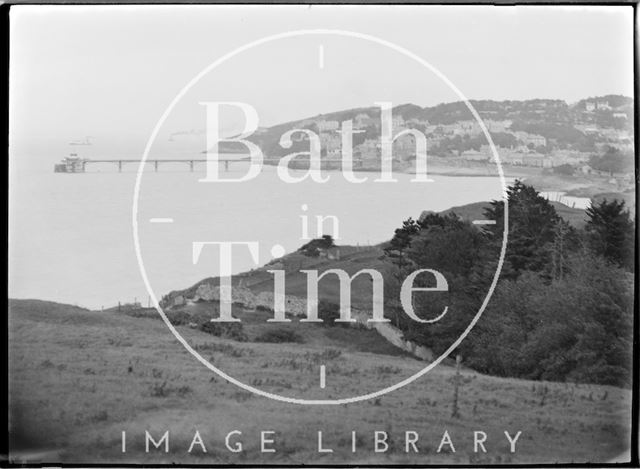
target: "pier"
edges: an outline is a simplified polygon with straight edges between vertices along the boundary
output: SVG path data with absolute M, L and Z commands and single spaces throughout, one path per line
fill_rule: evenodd
M 118 167 L 118 172 L 122 172 L 124 164 L 140 164 L 141 160 L 137 159 L 83 159 L 71 157 L 67 157 L 59 164 L 55 165 L 54 172 L 82 173 L 86 171 L 87 166 L 93 164 L 105 164 L 103 163 L 113 164 Z M 144 162 L 147 164 L 153 165 L 154 171 L 158 171 L 160 164 L 171 163 L 178 163 L 188 165 L 191 172 L 193 173 L 196 163 L 207 163 L 207 158 L 200 158 L 196 159 L 149 159 Z M 250 158 L 234 159 L 226 158 L 217 160 L 222 164 L 223 163 L 227 172 L 231 163 L 247 162 Z
M 73 154 L 65 158 L 58 164 L 54 165 L 54 172 L 73 173 L 85 173 L 88 165 L 95 164 L 113 164 L 118 168 L 118 172 L 122 172 L 122 169 L 125 164 L 140 164 L 141 160 L 137 159 L 82 159 Z M 176 163 L 188 165 L 190 171 L 193 172 L 195 165 L 200 163 L 207 164 L 207 158 L 192 158 L 190 159 L 146 159 L 145 164 L 153 165 L 154 171 L 158 172 L 160 164 L 169 163 Z M 224 164 L 225 171 L 229 171 L 231 163 L 245 163 L 252 160 L 248 157 L 244 158 L 219 158 L 217 163 Z M 264 158 L 263 163 L 275 165 L 280 161 L 280 158 Z M 362 167 L 362 158 L 353 158 L 354 168 Z M 321 163 L 339 163 L 342 159 L 323 159 Z M 302 163 L 306 160 L 302 160 L 295 163 Z
M 157 172 L 160 164 L 169 163 L 178 163 L 187 164 L 191 172 L 193 172 L 196 163 L 206 163 L 207 159 L 201 159 L 149 159 L 144 162 L 147 164 L 153 165 L 155 173 Z M 87 164 L 102 163 L 111 163 L 116 164 L 118 168 L 118 172 L 122 172 L 123 165 L 130 163 L 139 164 L 141 160 L 133 159 L 86 159 L 83 164 L 82 172 L 84 172 Z M 248 161 L 248 159 L 219 159 L 219 162 L 225 164 L 225 170 L 228 170 L 230 162 L 241 162 Z

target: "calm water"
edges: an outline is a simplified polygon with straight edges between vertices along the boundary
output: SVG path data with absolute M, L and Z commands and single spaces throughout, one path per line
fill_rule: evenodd
M 338 244 L 373 244 L 389 239 L 402 221 L 410 216 L 418 217 L 423 210 L 440 210 L 477 201 L 501 198 L 499 178 L 431 176 L 435 181 L 428 184 L 409 183 L 411 176 L 399 174 L 397 183 L 373 183 L 376 173 L 361 173 L 370 180 L 356 185 L 345 181 L 340 172 L 328 172 L 331 181 L 322 185 L 316 183 L 286 184 L 279 180 L 273 168 L 267 168 L 255 179 L 247 183 L 227 184 L 198 183 L 204 172 L 191 173 L 180 165 L 163 167 L 159 173 L 145 173 L 141 189 L 139 218 L 141 250 L 150 281 L 158 298 L 172 289 L 184 288 L 207 276 L 218 275 L 218 254 L 213 248 L 206 248 L 195 266 L 192 259 L 194 241 L 259 241 L 259 265 L 271 260 L 271 247 L 279 243 L 288 253 L 306 242 L 302 237 L 303 216 L 307 216 L 310 236 L 316 235 L 315 217 L 333 215 L 339 219 Z M 101 172 L 79 174 L 56 174 L 50 171 L 14 172 L 11 176 L 10 198 L 9 295 L 15 298 L 40 298 L 96 308 L 136 300 L 146 303 L 148 298 L 135 255 L 131 219 L 135 169 L 133 165 L 121 174 L 106 166 Z M 256 266 L 245 248 L 234 251 L 233 272 L 241 272 Z M 151 218 L 172 218 L 174 223 L 151 223 Z M 228 175 L 240 176 L 245 170 L 236 166 Z M 325 222 L 325 233 L 331 232 L 331 222 Z

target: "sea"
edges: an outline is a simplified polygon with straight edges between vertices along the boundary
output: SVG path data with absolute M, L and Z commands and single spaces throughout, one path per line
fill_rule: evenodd
M 377 172 L 354 173 L 364 182 L 349 182 L 340 171 L 324 171 L 327 182 L 284 183 L 273 166 L 265 166 L 257 177 L 245 182 L 205 182 L 205 168 L 198 165 L 192 173 L 186 163 L 162 164 L 156 173 L 149 164 L 142 173 L 136 217 L 139 235 L 134 237 L 133 220 L 134 190 L 138 166 L 132 163 L 124 166 L 121 173 L 114 164 L 88 166 L 87 172 L 75 174 L 55 173 L 51 170 L 13 171 L 10 176 L 9 199 L 9 297 L 14 298 L 33 298 L 77 305 L 93 309 L 107 308 L 122 303 L 138 302 L 146 306 L 151 299 L 149 288 L 158 299 L 173 290 L 189 287 L 199 280 L 226 272 L 237 273 L 261 266 L 285 253 L 291 252 L 318 235 L 332 234 L 338 244 L 366 247 L 388 240 L 407 217 L 417 219 L 424 210 L 439 211 L 456 206 L 502 198 L 503 190 L 499 177 L 453 177 L 430 175 L 432 182 L 414 183 L 410 174 L 394 173 L 395 182 L 376 182 Z M 228 172 L 220 171 L 221 178 L 238 179 L 247 173 L 246 163 L 233 163 Z M 220 243 L 236 243 L 230 249 L 230 262 L 223 266 L 224 250 Z M 304 171 L 291 171 L 292 176 L 302 176 Z

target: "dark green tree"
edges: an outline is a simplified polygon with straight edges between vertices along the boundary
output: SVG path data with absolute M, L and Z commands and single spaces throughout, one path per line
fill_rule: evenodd
M 575 169 L 572 165 L 566 164 L 561 164 L 563 165 L 554 166 L 553 171 L 555 174 L 566 175 L 570 176 L 574 174 L 575 170 Z
M 469 366 L 486 373 L 530 379 L 560 380 L 627 386 L 631 384 L 633 304 L 633 275 L 597 256 L 577 254 L 569 256 L 565 277 L 549 282 L 539 274 L 525 272 L 518 279 L 501 281 L 486 313 L 462 345 Z
M 447 282 L 448 288 L 446 292 L 415 292 L 412 296 L 415 313 L 423 319 L 432 319 L 438 317 L 448 307 L 448 313 L 438 321 L 430 324 L 419 324 L 403 314 L 401 326 L 407 338 L 428 346 L 436 353 L 442 353 L 458 338 L 476 312 L 481 300 L 476 284 L 471 277 L 475 270 L 484 260 L 484 255 L 488 242 L 482 231 L 467 221 L 460 220 L 453 212 L 446 215 L 430 214 L 421 220 L 422 229 L 413 238 L 406 252 L 408 261 L 405 276 L 418 269 L 432 269 L 443 275 Z M 425 273 L 415 279 L 414 286 L 419 287 L 434 287 L 434 280 L 431 274 Z
M 310 241 L 304 245 L 300 247 L 298 251 L 306 255 L 311 257 L 315 257 L 319 256 L 320 252 L 327 249 L 334 247 L 335 245 L 332 235 L 322 235 L 322 237 L 314 239 Z
M 598 204 L 594 204 L 586 210 L 588 218 L 586 228 L 589 246 L 594 253 L 603 257 L 612 262 L 629 270 L 634 268 L 634 223 L 630 216 L 629 211 L 625 209 L 625 202 L 616 200 L 608 201 L 604 199 Z
M 607 172 L 611 175 L 615 173 L 633 172 L 634 161 L 632 153 L 626 154 L 615 148 L 609 147 L 603 155 L 595 154 L 591 155 L 589 161 L 589 165 L 594 169 Z
M 420 224 L 411 217 L 403 221 L 402 227 L 395 230 L 393 238 L 391 240 L 384 250 L 388 257 L 401 268 L 403 267 L 406 248 L 410 245 L 412 237 L 420 231 Z
M 518 180 L 507 189 L 508 203 L 508 225 L 509 229 L 507 249 L 502 274 L 505 278 L 516 278 L 520 272 L 527 270 L 537 272 L 542 271 L 551 264 L 551 255 L 550 244 L 554 241 L 556 234 L 556 228 L 560 218 L 557 214 L 555 208 L 532 187 Z M 501 245 L 503 238 L 504 216 L 504 201 L 492 201 L 489 208 L 485 209 L 485 218 L 496 221 L 496 225 L 488 225 L 484 228 L 496 245 Z

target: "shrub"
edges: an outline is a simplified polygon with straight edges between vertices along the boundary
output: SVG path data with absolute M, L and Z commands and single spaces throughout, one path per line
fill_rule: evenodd
M 176 387 L 168 385 L 167 381 L 165 380 L 161 382 L 156 382 L 152 384 L 149 388 L 149 394 L 153 397 L 167 397 L 172 394 L 174 394 L 180 397 L 183 397 L 193 391 L 190 386 L 184 386 Z
M 243 342 L 248 340 L 247 336 L 243 329 L 242 323 L 237 322 L 229 323 L 221 323 L 206 321 L 199 326 L 200 330 L 215 336 L 227 338 Z
M 342 351 L 338 349 L 327 349 L 322 352 L 309 352 L 305 353 L 304 358 L 307 361 L 316 364 L 321 364 L 338 358 L 342 355 Z
M 574 167 L 568 164 L 561 164 L 563 165 L 556 166 L 553 168 L 553 172 L 557 174 L 566 175 L 573 175 L 575 171 Z
M 276 343 L 303 343 L 304 341 L 303 337 L 294 331 L 289 329 L 281 329 L 269 330 L 264 332 L 257 337 L 256 336 L 255 342 Z
M 324 235 L 320 238 L 314 239 L 309 242 L 301 247 L 298 251 L 309 257 L 318 257 L 321 251 L 321 250 L 328 249 L 335 246 L 334 241 L 331 235 Z
M 349 323 L 345 323 L 335 322 L 340 316 L 340 310 L 339 305 L 326 301 L 322 300 L 318 304 L 318 318 L 322 320 L 322 325 L 329 327 L 340 325 L 344 327 L 348 327 Z
M 175 326 L 186 325 L 193 321 L 192 317 L 189 313 L 182 311 L 172 311 L 168 312 L 167 316 L 171 324 Z

